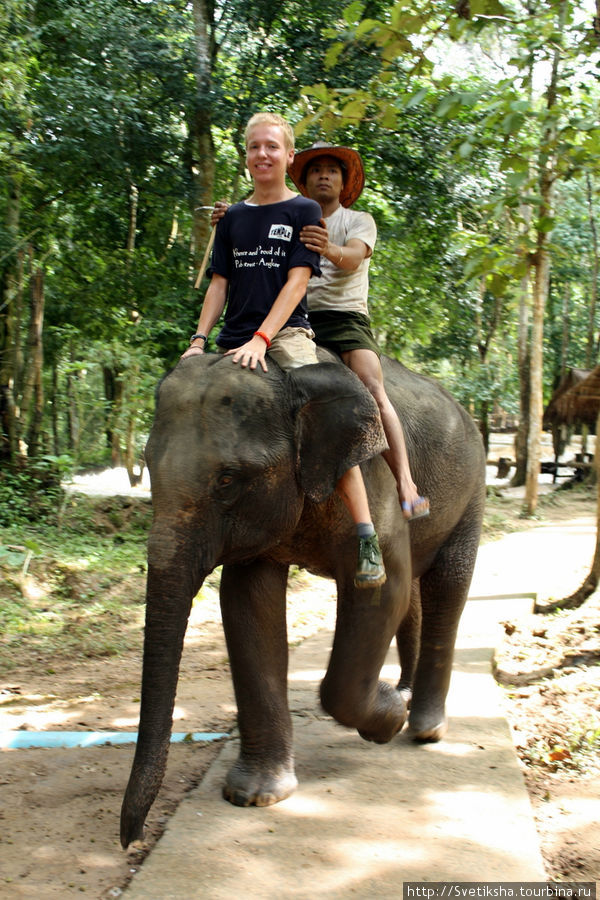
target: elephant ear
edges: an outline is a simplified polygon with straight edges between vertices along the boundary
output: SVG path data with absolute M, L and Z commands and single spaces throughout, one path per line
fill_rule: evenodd
M 376 402 L 357 376 L 341 363 L 318 363 L 290 370 L 286 375 L 290 395 L 290 406 L 295 424 L 296 452 L 296 466 L 301 486 L 309 498 L 319 503 L 333 492 L 339 479 L 349 468 L 377 455 L 388 448 Z

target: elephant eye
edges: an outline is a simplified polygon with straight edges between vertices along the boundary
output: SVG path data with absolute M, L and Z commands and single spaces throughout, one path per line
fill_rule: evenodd
M 231 469 L 224 469 L 217 474 L 215 481 L 214 495 L 216 500 L 224 506 L 229 507 L 233 506 L 237 501 L 240 495 L 242 488 L 242 481 L 240 478 L 240 473 Z

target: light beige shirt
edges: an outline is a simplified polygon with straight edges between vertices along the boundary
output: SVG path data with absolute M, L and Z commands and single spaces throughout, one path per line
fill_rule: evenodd
M 357 238 L 363 241 L 369 249 L 369 253 L 355 271 L 347 271 L 339 268 L 324 257 L 320 258 L 321 277 L 311 277 L 308 284 L 307 293 L 309 312 L 313 310 L 334 310 L 358 312 L 368 316 L 368 300 L 369 282 L 368 275 L 370 259 L 376 240 L 377 232 L 375 221 L 369 213 L 357 211 L 340 206 L 332 215 L 325 219 L 331 242 L 342 247 L 351 239 Z

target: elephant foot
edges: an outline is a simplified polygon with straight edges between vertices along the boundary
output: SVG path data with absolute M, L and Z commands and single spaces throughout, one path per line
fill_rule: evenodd
M 240 758 L 229 771 L 223 790 L 223 797 L 234 805 L 244 807 L 252 806 L 263 807 L 270 806 L 285 799 L 292 794 L 298 785 L 292 764 L 288 767 L 280 767 L 273 771 L 264 768 Z
M 413 710 L 409 722 L 409 733 L 413 740 L 422 743 L 431 743 L 440 741 L 444 736 L 447 730 L 447 721 L 445 715 L 437 715 L 415 714 Z
M 401 730 L 407 720 L 407 706 L 401 694 L 388 684 L 384 682 L 379 682 L 377 700 L 375 706 L 375 710 L 365 723 L 357 729 L 359 734 L 363 739 L 377 743 L 387 743 Z

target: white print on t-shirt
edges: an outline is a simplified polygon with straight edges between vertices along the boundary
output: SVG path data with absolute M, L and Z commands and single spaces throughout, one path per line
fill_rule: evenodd
M 268 237 L 271 238 L 284 240 L 289 242 L 292 238 L 293 232 L 293 227 L 283 224 L 273 224 L 270 229 Z
M 284 256 L 281 246 L 276 248 L 272 246 L 265 248 L 260 245 L 252 250 L 241 250 L 233 248 L 234 263 L 236 269 L 243 268 L 253 268 L 257 266 L 271 268 L 279 268 L 281 265 L 281 260 L 275 258 Z

